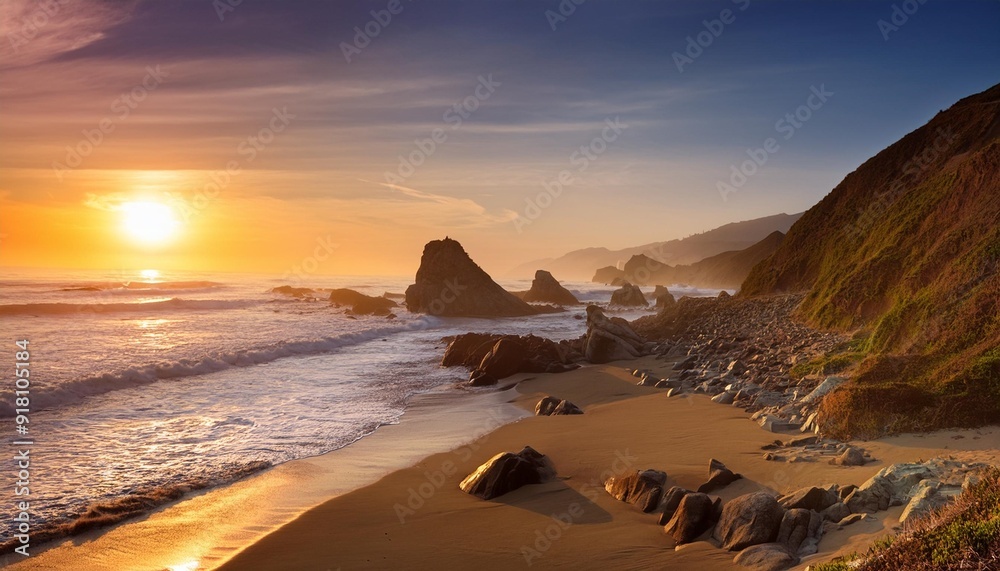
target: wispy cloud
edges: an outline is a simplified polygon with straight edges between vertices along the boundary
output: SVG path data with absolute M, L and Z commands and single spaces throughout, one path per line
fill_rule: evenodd
M 135 1 L 69 0 L 4 0 L 0 6 L 0 68 L 19 67 L 49 60 L 62 54 L 82 48 L 104 38 L 106 30 L 129 19 Z
M 432 216 L 442 221 L 448 221 L 450 226 L 468 228 L 507 224 L 518 217 L 517 213 L 508 209 L 502 209 L 499 214 L 490 213 L 487 208 L 468 198 L 459 198 L 426 192 L 404 186 L 388 183 L 373 183 L 395 191 L 407 197 L 435 205 L 431 213 Z M 358 179 L 363 182 L 372 183 L 372 181 Z

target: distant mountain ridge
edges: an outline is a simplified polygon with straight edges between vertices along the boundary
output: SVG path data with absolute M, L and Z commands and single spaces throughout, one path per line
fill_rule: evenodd
M 510 278 L 524 278 L 533 276 L 536 270 L 542 269 L 569 280 L 590 280 L 597 269 L 607 266 L 620 267 L 635 255 L 645 255 L 659 262 L 674 266 L 691 264 L 722 253 L 743 250 L 752 246 L 776 231 L 786 233 L 803 214 L 788 214 L 782 213 L 757 219 L 726 224 L 717 228 L 685 238 L 647 244 L 630 248 L 615 250 L 599 247 L 576 250 L 554 259 L 535 260 L 516 267 L 504 275 Z
M 634 255 L 625 265 L 623 271 L 608 267 L 599 269 L 593 281 L 604 283 L 616 283 L 621 280 L 638 285 L 667 285 L 684 284 L 704 288 L 733 289 L 739 288 L 754 266 L 773 254 L 783 241 L 785 235 L 777 230 L 759 242 L 745 249 L 725 252 L 704 259 L 692 264 L 672 266 L 663 264 L 643 254 Z
M 868 355 L 850 385 L 825 400 L 821 414 L 826 416 L 825 426 L 842 435 L 876 434 L 883 431 L 978 425 L 1000 421 L 1000 84 L 958 102 L 861 165 L 793 226 L 773 256 L 756 266 L 743 284 L 741 296 L 794 291 L 808 292 L 797 314 L 815 326 L 858 332 L 858 348 Z

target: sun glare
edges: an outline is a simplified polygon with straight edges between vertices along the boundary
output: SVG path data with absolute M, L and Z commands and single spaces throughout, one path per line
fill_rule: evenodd
M 123 220 L 123 226 L 126 233 L 135 240 L 146 245 L 159 245 L 170 241 L 176 234 L 179 227 L 179 223 L 172 208 L 162 203 L 143 201 L 141 202 L 130 202 L 122 204 Z

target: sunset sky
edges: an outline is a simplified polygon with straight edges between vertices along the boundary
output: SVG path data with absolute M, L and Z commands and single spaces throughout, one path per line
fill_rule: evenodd
M 1000 76 L 1000 2 L 928 1 L 894 2 L 614 1 L 341 1 L 210 0 L 130 2 L 2 0 L 0 13 L 0 264 L 7 266 L 286 272 L 321 248 L 332 252 L 318 267 L 319 274 L 412 274 L 425 241 L 448 235 L 459 240 L 486 270 L 500 274 L 520 263 L 588 246 L 626 247 L 688 235 L 734 221 L 808 209 L 860 163 L 957 100 L 995 84 Z M 738 191 L 722 195 L 716 185 L 770 136 L 781 145 Z M 124 227 L 136 203 L 167 204 L 175 217 L 168 236 L 156 236 L 158 220 L 132 217 L 133 232 Z M 829 94 L 787 138 L 776 122 L 810 101 L 815 89 Z M 563 171 L 563 190 L 536 212 L 525 208 Z M 698 54 L 687 39 L 712 37 Z M 729 23 L 712 24 L 727 9 Z M 143 225 L 155 235 L 142 240 Z

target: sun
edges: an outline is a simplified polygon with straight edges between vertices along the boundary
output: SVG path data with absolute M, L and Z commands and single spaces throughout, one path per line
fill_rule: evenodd
M 145 245 L 162 245 L 174 238 L 180 225 L 171 206 L 157 202 L 145 201 L 123 203 L 121 209 L 123 216 L 123 228 L 126 234 L 133 239 Z

